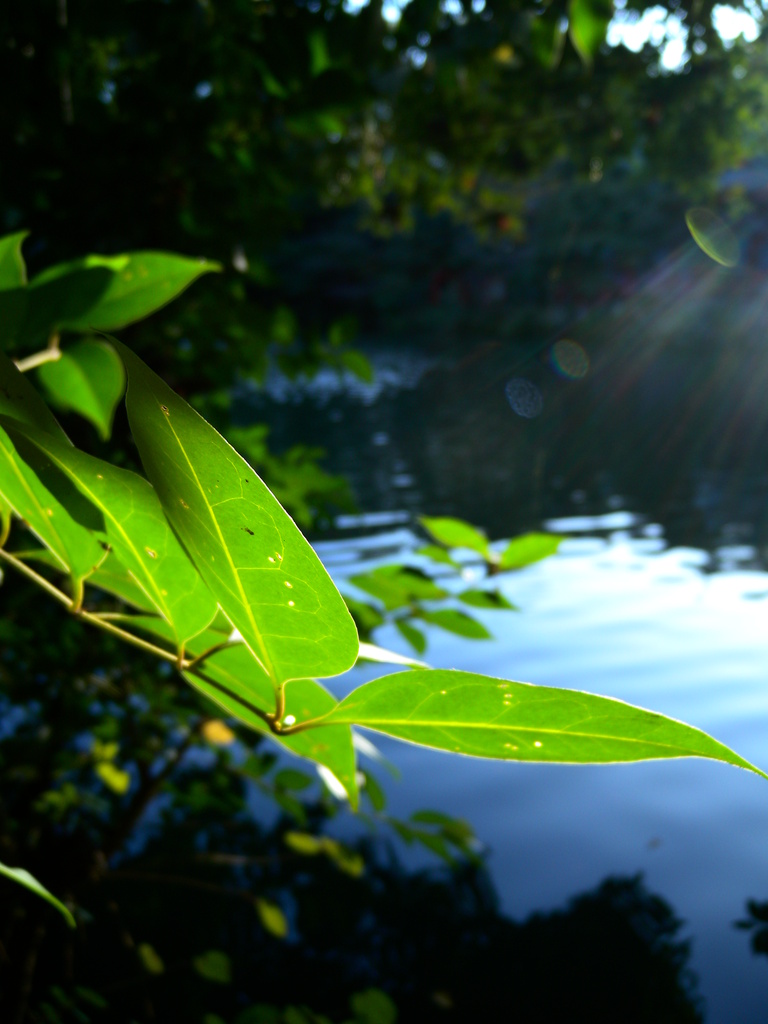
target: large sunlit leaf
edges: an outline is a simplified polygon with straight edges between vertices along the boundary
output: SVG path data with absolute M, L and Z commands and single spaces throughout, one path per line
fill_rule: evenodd
M 114 554 L 110 553 L 97 570 L 88 577 L 88 584 L 116 597 L 129 605 L 146 612 L 154 612 L 156 608 L 143 589 L 136 583 L 134 578 L 121 564 Z
M 688 210 L 685 216 L 687 226 L 695 242 L 707 256 L 726 267 L 733 267 L 738 263 L 740 254 L 738 240 L 733 232 L 726 223 L 709 210 L 701 206 Z
M 124 390 L 125 374 L 122 361 L 109 344 L 98 339 L 85 339 L 68 347 L 57 360 L 42 364 L 38 370 L 39 378 L 49 399 L 54 406 L 64 411 L 74 411 L 90 421 L 96 428 L 101 438 L 106 441 L 110 435 L 115 410 Z
M 103 516 L 103 531 L 99 531 L 99 539 L 113 549 L 119 560 L 155 606 L 174 628 L 176 642 L 180 645 L 203 630 L 212 620 L 217 610 L 216 602 L 185 553 L 169 525 L 156 494 L 148 482 L 133 472 L 112 465 L 61 442 L 57 438 L 28 426 L 15 430 L 2 421 L 17 445 L 20 434 L 34 444 Z
M 76 927 L 75 919 L 69 909 L 38 882 L 29 872 L 22 868 L 12 868 L 0 863 L 0 874 L 28 889 L 49 903 L 60 912 L 71 929 Z
M 412 670 L 377 679 L 356 689 L 325 717 L 324 722 L 358 724 L 416 743 L 468 755 L 519 761 L 583 763 L 608 763 L 694 756 L 715 759 L 756 772 L 763 777 L 767 775 L 700 730 L 664 716 L 616 700 L 577 691 L 536 686 L 452 670 Z
M 148 476 L 155 487 L 169 519 L 204 580 L 275 686 L 295 678 L 336 675 L 351 667 L 358 655 L 358 635 L 346 605 L 308 542 L 262 481 L 221 435 L 124 346 L 115 342 L 128 370 L 129 382 L 126 401 L 131 429 Z
M 4 500 L 56 557 L 62 569 L 71 573 L 75 580 L 81 580 L 91 572 L 104 557 L 104 551 L 91 531 L 101 526 L 100 516 L 55 470 L 48 459 L 22 437 L 13 442 L 4 429 L 0 429 L 0 494 Z M 59 425 L 34 389 L 11 361 L 0 351 L 0 415 L 10 417 L 13 422 L 31 429 L 39 426 L 57 440 L 62 447 L 72 447 Z
M 65 329 L 74 331 L 101 330 L 115 330 L 144 318 L 173 300 L 201 275 L 222 269 L 218 263 L 161 252 L 136 252 L 114 256 L 93 255 L 53 266 L 31 280 L 29 287 L 30 308 L 26 328 L 31 335 Z

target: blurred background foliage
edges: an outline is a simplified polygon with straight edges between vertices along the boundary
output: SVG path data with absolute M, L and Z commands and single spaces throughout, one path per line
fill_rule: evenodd
M 430 353 L 527 348 L 603 304 L 619 310 L 650 267 L 686 239 L 685 209 L 706 202 L 745 226 L 759 205 L 746 173 L 721 173 L 761 157 L 768 112 L 765 44 L 722 40 L 711 0 L 672 0 L 666 11 L 687 28 L 689 46 L 676 68 L 663 65 L 664 33 L 637 51 L 604 42 L 611 17 L 629 24 L 654 5 L 590 0 L 412 0 L 407 4 L 320 0 L 8 0 L 0 12 L 0 234 L 30 229 L 24 251 L 31 273 L 84 254 L 158 248 L 220 261 L 225 267 L 123 337 L 229 436 L 306 530 L 355 505 L 344 478 L 325 472 L 315 438 L 276 452 L 267 425 L 237 418 L 232 389 L 260 386 L 269 371 L 306 378 L 325 368 L 370 379 L 367 351 L 378 342 Z M 499 916 L 470 826 L 429 812 L 407 823 L 390 819 L 374 772 L 365 788 L 371 836 L 347 846 L 333 834 L 340 807 L 319 780 L 276 762 L 265 746 L 207 717 L 196 695 L 108 638 L 85 635 L 20 580 L 2 579 L 0 861 L 26 867 L 78 911 L 79 929 L 70 936 L 49 906 L 0 879 L 0 1015 L 10 1022 L 190 1020 L 203 1024 L 358 1020 L 364 1024 L 482 1018 L 506 1003 L 510 982 L 522 1020 L 557 1020 L 565 993 L 569 1020 L 623 1021 L 696 1021 L 701 1015 L 674 914 L 636 880 L 611 880 L 560 912 L 517 924 Z M 406 873 L 396 853 L 400 841 L 422 844 L 446 866 Z M 763 236 L 747 226 L 746 265 L 764 269 Z M 74 423 L 77 442 L 102 453 L 91 427 Z M 394 614 L 399 608 L 360 602 L 359 618 Z M 122 420 L 115 430 L 122 461 L 134 459 Z M 414 595 L 405 587 L 401 606 L 412 613 Z

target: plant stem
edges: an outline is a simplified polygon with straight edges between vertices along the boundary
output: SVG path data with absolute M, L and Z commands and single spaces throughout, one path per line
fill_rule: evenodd
M 59 335 L 56 331 L 49 339 L 47 347 L 29 356 L 15 361 L 17 368 L 23 373 L 47 362 L 56 361 L 61 358 L 61 351 L 59 347 Z
M 233 700 L 258 717 L 269 727 L 272 732 L 280 733 L 279 729 L 275 728 L 275 723 L 271 714 L 260 709 L 243 698 L 232 692 L 226 687 L 217 681 L 208 676 L 197 668 L 191 668 L 188 667 L 184 670 L 203 681 L 208 685 L 218 690 Z
M 73 606 L 72 599 L 43 577 L 25 563 L 15 557 L 10 553 L 0 547 L 0 558 L 16 568 L 20 572 L 25 575 L 41 587 L 53 597 L 68 608 Z

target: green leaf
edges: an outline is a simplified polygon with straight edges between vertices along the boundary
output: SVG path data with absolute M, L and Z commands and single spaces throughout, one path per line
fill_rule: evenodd
M 451 609 L 442 609 L 435 611 L 423 611 L 420 616 L 423 620 L 452 633 L 471 639 L 488 639 L 493 636 L 482 624 L 462 611 Z
M 133 472 L 113 466 L 61 442 L 57 438 L 28 426 L 13 429 L 6 420 L 0 420 L 17 442 L 20 434 L 35 445 L 103 516 L 104 528 L 100 532 L 102 541 L 113 549 L 119 561 L 127 569 L 155 606 L 174 628 L 176 643 L 180 646 L 204 629 L 216 615 L 216 602 L 183 550 L 166 519 L 156 494 L 148 482 Z
M 445 549 L 436 545 L 426 545 L 416 550 L 416 554 L 424 556 L 437 563 L 450 565 L 451 567 L 460 568 L 460 563 L 456 562 Z
M 216 983 L 227 984 L 231 983 L 232 971 L 231 960 L 225 953 L 217 950 L 209 950 L 193 959 L 193 967 L 198 974 L 205 979 Z
M 51 403 L 62 411 L 74 411 L 90 421 L 96 428 L 102 440 L 107 440 L 110 436 L 115 409 L 123 393 L 125 382 L 125 374 L 122 362 L 112 347 L 103 341 L 95 339 L 85 339 L 70 346 L 63 352 L 58 360 L 42 364 L 38 369 L 39 378 Z
M 295 852 L 303 856 L 316 856 L 323 852 L 324 846 L 322 838 L 309 833 L 294 831 L 288 831 L 283 835 L 283 840 L 288 847 Z
M 373 774 L 363 768 L 362 772 L 365 782 L 362 790 L 367 797 L 375 811 L 380 813 L 384 811 L 386 807 L 386 796 L 378 781 Z
M 4 545 L 8 537 L 10 530 L 12 511 L 11 505 L 0 492 L 0 548 Z
M 497 590 L 488 591 L 480 589 L 468 589 L 456 595 L 459 600 L 470 606 L 485 609 L 519 610 L 511 603 Z
M 126 569 L 121 564 L 113 553 L 108 555 L 103 564 L 98 567 L 88 578 L 87 584 L 117 597 L 128 604 L 145 612 L 155 612 L 156 608 L 154 604 Z
M 70 910 L 46 889 L 28 872 L 22 868 L 12 868 L 0 863 L 0 874 L 28 889 L 48 902 L 60 912 L 70 927 L 75 929 L 76 923 Z
M 263 482 L 224 439 L 123 345 L 115 342 L 129 373 L 127 405 L 131 428 L 147 473 L 156 488 L 168 518 L 209 588 L 275 686 L 307 676 L 334 676 L 353 666 L 358 654 L 357 630 L 345 604 L 312 548 Z
M 353 995 L 350 999 L 350 1006 L 359 1024 L 395 1024 L 398 1015 L 396 1006 L 389 996 L 381 990 L 376 988 L 371 988 Z
M 25 317 L 27 309 L 26 269 L 20 246 L 29 233 L 24 231 L 0 238 L 0 344 L 7 344 L 13 339 Z
M 582 763 L 608 763 L 694 756 L 715 759 L 756 772 L 766 779 L 768 775 L 699 729 L 617 700 L 576 691 L 536 686 L 452 670 L 412 670 L 377 679 L 358 688 L 325 717 L 323 724 L 349 723 L 368 727 L 409 741 L 469 755 L 519 761 Z
M 281 908 L 276 904 L 263 898 L 258 897 L 256 901 L 256 907 L 259 918 L 263 927 L 271 934 L 277 938 L 281 939 L 285 939 L 288 933 L 288 922 Z
M 533 15 L 530 22 L 530 43 L 534 55 L 541 65 L 549 69 L 555 68 L 558 64 L 562 55 L 565 37 L 560 22 L 560 16 L 549 12 Z
M 533 532 L 512 539 L 501 555 L 498 564 L 499 568 L 503 570 L 518 569 L 541 560 L 554 554 L 562 541 L 562 537 L 557 535 Z
M 126 793 L 130 787 L 131 778 L 129 773 L 108 761 L 104 761 L 95 766 L 95 772 L 106 786 L 118 795 L 122 795 Z
M 379 600 L 387 610 L 395 610 L 415 602 L 429 600 L 439 600 L 448 596 L 447 592 L 435 584 L 426 574 L 416 569 L 396 565 L 379 567 L 367 573 L 358 574 L 349 578 L 350 583 Z
M 165 972 L 165 966 L 162 959 L 153 947 L 148 943 L 140 943 L 136 948 L 137 953 L 145 970 L 152 975 L 159 975 Z
M 100 518 L 93 508 L 52 467 L 49 459 L 23 438 L 12 441 L 5 430 L 0 429 L 0 494 L 4 500 L 57 558 L 61 567 L 79 581 L 89 574 L 104 557 L 104 552 L 90 530 L 100 528 Z M 33 387 L 4 354 L 0 351 L 0 415 L 11 417 L 7 422 L 41 428 L 55 436 L 63 446 L 71 447 L 63 431 Z
M 29 234 L 27 230 L 0 237 L 0 292 L 26 287 L 27 281 L 26 268 L 21 249 L 22 243 Z
M 184 679 L 226 711 L 250 727 L 268 735 L 274 740 L 294 753 L 323 765 L 331 771 L 347 792 L 353 807 L 357 806 L 358 795 L 355 774 L 355 758 L 351 729 L 344 727 L 321 733 L 313 730 L 285 736 L 273 734 L 257 711 L 270 713 L 274 711 L 274 692 L 271 681 L 243 643 L 218 651 L 205 660 L 195 673 L 184 672 Z M 337 704 L 335 698 L 313 679 L 292 680 L 285 688 L 285 722 L 323 716 Z M 201 641 L 198 637 L 191 645 L 192 649 Z
M 589 67 L 600 46 L 605 39 L 608 26 L 613 14 L 613 0 L 571 0 L 569 7 L 569 34 L 574 47 L 585 64 Z
M 405 619 L 396 619 L 394 623 L 395 626 L 404 638 L 419 654 L 423 654 L 426 650 L 427 642 L 424 634 Z
M 293 769 L 282 769 L 275 774 L 274 779 L 274 783 L 276 787 L 286 790 L 304 790 L 312 784 L 313 779 L 305 773 L 297 771 Z
M 449 517 L 422 517 L 418 520 L 426 530 L 440 543 L 450 548 L 467 548 L 475 551 L 487 560 L 491 557 L 487 537 L 480 531 L 464 521 Z
M 728 225 L 708 209 L 699 207 L 688 210 L 685 216 L 686 223 L 695 242 L 704 253 L 715 261 L 726 267 L 732 267 L 737 265 L 740 257 L 739 242 L 735 235 Z
M 145 318 L 174 299 L 203 274 L 220 271 L 220 264 L 162 252 L 136 252 L 115 256 L 93 255 L 54 266 L 35 277 L 29 284 L 30 309 L 24 330 L 33 335 L 64 329 L 74 331 L 101 330 L 115 330 Z

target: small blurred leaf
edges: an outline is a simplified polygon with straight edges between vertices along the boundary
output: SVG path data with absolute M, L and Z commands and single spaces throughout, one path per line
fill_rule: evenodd
M 706 255 L 723 266 L 730 267 L 736 266 L 739 261 L 740 254 L 738 240 L 728 225 L 708 209 L 699 207 L 688 210 L 685 216 L 687 226 L 695 242 Z
M 28 230 L 0 237 L 0 292 L 22 287 L 27 284 L 26 268 L 21 249 L 22 244 L 28 235 Z
M 608 26 L 613 14 L 613 0 L 571 0 L 569 8 L 569 34 L 574 47 L 585 64 L 590 67 L 594 57 L 605 39 Z
M 329 837 L 324 837 L 323 842 L 324 851 L 328 857 L 340 871 L 352 877 L 361 877 L 365 869 L 365 862 L 361 855 Z
M 558 550 L 562 537 L 553 534 L 535 533 L 529 533 L 512 539 L 501 555 L 498 564 L 500 569 L 508 570 L 521 568 L 550 556 Z
M 462 592 L 457 595 L 458 599 L 469 606 L 485 609 L 519 610 L 511 603 L 499 592 L 495 590 L 491 591 L 476 589 L 471 589 Z
M 322 839 L 309 833 L 294 831 L 288 831 L 283 835 L 283 840 L 287 846 L 295 852 L 305 856 L 314 856 L 320 854 L 323 849 L 323 844 Z
M 536 14 L 531 18 L 530 27 L 530 38 L 531 48 L 536 58 L 541 65 L 549 69 L 555 68 L 558 64 L 562 55 L 565 36 L 560 23 L 560 16 L 546 11 L 542 14 Z
M 406 619 L 396 619 L 394 625 L 406 640 L 419 654 L 423 654 L 426 649 L 427 643 L 426 639 L 423 633 L 412 625 Z
M 156 951 L 153 946 L 148 943 L 140 943 L 137 947 L 137 953 L 145 970 L 149 973 L 155 975 L 159 975 L 165 972 L 165 966 L 163 961 Z
M 76 412 L 91 422 L 96 428 L 103 441 L 110 437 L 114 414 L 124 390 L 125 374 L 122 362 L 112 347 L 101 340 L 85 339 L 70 346 L 63 352 L 58 360 L 45 363 L 38 368 L 39 378 L 52 404 L 62 410 Z
M 438 563 L 445 564 L 458 568 L 459 564 L 451 556 L 448 551 L 441 547 L 434 545 L 427 545 L 416 550 L 416 554 L 422 555 Z
M 107 787 L 117 794 L 122 795 L 126 793 L 130 787 L 131 779 L 130 774 L 109 761 L 99 762 L 95 767 L 95 771 Z
M 467 548 L 475 551 L 485 558 L 489 558 L 489 549 L 487 537 L 480 531 L 468 523 L 455 518 L 445 517 L 421 517 L 419 521 L 430 534 L 439 542 L 449 548 Z
M 289 929 L 287 920 L 281 908 L 276 904 L 259 897 L 256 902 L 256 907 L 259 918 L 263 927 L 275 937 L 281 939 L 286 938 Z
M 360 1024 L 395 1024 L 398 1015 L 396 1006 L 389 996 L 380 989 L 372 988 L 351 996 L 350 1006 Z
M 415 569 L 395 565 L 380 567 L 369 572 L 350 577 L 349 582 L 360 589 L 381 601 L 385 608 L 390 611 L 406 606 L 412 602 L 443 599 L 448 596 L 447 592 L 438 586 L 425 574 Z
M 373 382 L 374 377 L 374 373 L 372 365 L 365 355 L 357 350 L 349 350 L 341 354 L 340 359 L 344 367 L 355 376 L 359 379 L 367 383 Z
M 365 780 L 363 791 L 369 800 L 374 810 L 380 813 L 384 811 L 386 807 L 386 797 L 383 790 L 374 775 L 363 768 L 363 776 Z
M 305 789 L 311 785 L 313 781 L 312 777 L 303 772 L 292 769 L 282 769 L 275 774 L 274 781 L 275 786 L 281 789 L 288 790 L 300 791 Z
M 228 955 L 221 951 L 215 950 L 210 950 L 194 958 L 192 963 L 195 970 L 200 976 L 209 981 L 221 984 L 230 984 L 232 976 L 232 970 L 231 961 Z
M 447 631 L 471 639 L 489 639 L 493 636 L 480 622 L 463 612 L 452 609 L 443 609 L 435 611 L 423 611 L 420 618 Z

